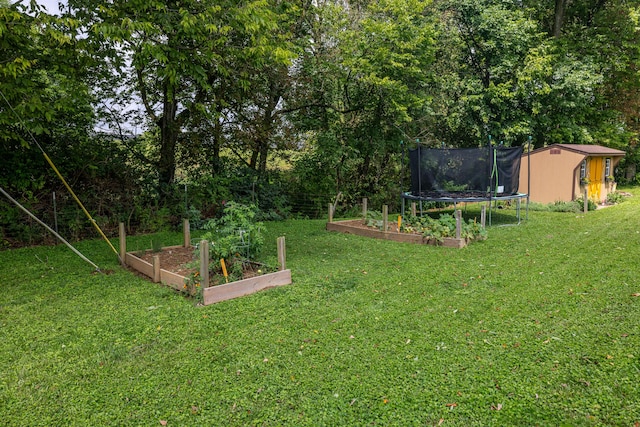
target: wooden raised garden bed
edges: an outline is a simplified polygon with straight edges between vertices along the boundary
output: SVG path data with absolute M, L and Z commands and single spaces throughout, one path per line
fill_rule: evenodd
M 421 234 L 403 233 L 397 231 L 398 227 L 395 223 L 388 221 L 388 208 L 385 204 L 382 211 L 383 217 L 383 222 L 382 229 L 367 226 L 364 219 L 349 220 L 333 222 L 333 205 L 329 204 L 329 220 L 326 226 L 326 230 L 339 232 L 367 237 L 400 242 L 405 243 L 436 245 L 455 248 L 463 248 L 469 243 L 467 239 L 459 237 L 446 237 L 439 241 L 433 238 L 425 237 Z M 461 211 L 456 211 L 457 232 L 457 236 L 460 236 Z M 366 199 L 363 199 L 363 217 L 366 217 Z
M 228 283 L 213 286 L 209 286 L 209 259 L 208 242 L 204 241 L 200 242 L 200 266 L 199 273 L 200 281 L 203 285 L 202 292 L 202 304 L 207 305 L 251 294 L 269 288 L 291 284 L 291 271 L 286 266 L 285 241 L 283 236 L 277 239 L 278 251 L 279 271 L 272 273 L 263 274 Z M 143 254 L 126 251 L 126 238 L 124 228 L 124 224 L 120 224 L 120 256 L 122 264 L 152 279 L 153 283 L 160 283 L 182 292 L 189 281 L 189 277 L 161 268 L 161 254 L 148 251 Z M 158 252 L 188 250 L 192 253 L 194 249 L 190 244 L 189 222 L 185 220 L 184 229 L 184 245 L 164 247 Z M 143 258 L 151 258 L 151 263 Z
M 369 227 L 363 224 L 363 220 L 351 220 L 332 222 L 326 224 L 327 231 L 336 231 L 348 234 L 353 234 L 366 237 L 388 240 L 405 243 L 439 245 L 447 247 L 461 248 L 467 245 L 466 239 L 460 238 L 445 238 L 441 243 L 434 239 L 430 239 L 419 234 L 401 233 L 393 231 L 384 231 Z

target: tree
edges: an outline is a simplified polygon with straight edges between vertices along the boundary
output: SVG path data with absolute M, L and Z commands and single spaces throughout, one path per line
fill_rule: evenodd
M 0 168 L 3 172 L 0 182 L 6 188 L 31 192 L 44 186 L 49 166 L 45 163 L 31 136 L 35 137 L 38 143 L 51 153 L 61 151 L 64 146 L 82 141 L 93 124 L 93 114 L 87 88 L 81 80 L 81 67 L 77 65 L 83 61 L 67 32 L 76 24 L 73 20 L 63 19 L 43 13 L 35 3 L 30 8 L 15 2 L 12 6 L 0 6 L 0 139 L 2 143 L 0 150 Z
M 433 60 L 433 26 L 425 13 L 429 2 L 409 0 L 391 0 L 378 2 L 323 3 L 319 7 L 314 19 L 310 21 L 312 44 L 300 59 L 295 70 L 297 99 L 306 106 L 298 111 L 296 122 L 300 130 L 304 131 L 310 156 L 322 160 L 318 167 L 332 172 L 334 192 L 342 191 L 354 199 L 363 194 L 373 194 L 381 191 L 387 194 L 390 176 L 396 176 L 397 164 L 393 160 L 400 151 L 400 142 L 404 137 L 401 128 L 409 129 L 413 120 L 420 118 L 428 101 L 422 94 L 430 79 L 429 67 Z M 299 162 L 300 167 L 311 164 L 303 158 Z
M 158 131 L 159 138 L 156 164 L 161 198 L 166 199 L 176 171 L 176 155 L 181 134 L 202 114 L 212 121 L 219 120 L 222 110 L 229 102 L 227 96 L 238 96 L 250 90 L 249 69 L 254 69 L 270 59 L 285 64 L 291 56 L 280 40 L 271 38 L 270 33 L 276 29 L 276 13 L 266 0 L 258 0 L 244 3 L 230 2 L 203 2 L 195 0 L 147 1 L 97 1 L 71 0 L 69 4 L 75 14 L 81 18 L 88 30 L 89 48 L 95 57 L 100 71 L 96 83 L 103 98 L 117 106 L 116 111 L 128 107 L 133 122 Z

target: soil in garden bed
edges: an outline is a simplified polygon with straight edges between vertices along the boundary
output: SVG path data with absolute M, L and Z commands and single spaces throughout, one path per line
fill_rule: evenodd
M 360 220 L 356 220 L 348 221 L 348 225 L 351 227 L 364 229 L 382 231 L 378 227 L 372 226 L 367 225 L 361 218 Z M 393 232 L 398 233 L 397 221 L 397 217 L 392 220 L 391 215 L 389 218 L 387 232 Z M 420 235 L 420 233 L 405 233 L 408 234 L 415 234 Z M 338 219 L 336 222 L 340 222 Z
M 191 274 L 199 271 L 199 260 L 195 255 L 193 247 L 186 248 L 182 247 L 175 247 L 177 248 L 166 249 L 156 252 L 149 250 L 142 253 L 136 253 L 136 256 L 152 264 L 154 255 L 160 256 L 160 268 L 178 274 L 182 276 L 187 277 Z M 243 278 L 246 279 L 262 274 L 257 272 L 262 269 L 255 263 L 244 262 L 244 267 Z M 216 275 L 212 274 L 210 278 L 210 286 L 212 286 L 224 283 L 224 278 Z

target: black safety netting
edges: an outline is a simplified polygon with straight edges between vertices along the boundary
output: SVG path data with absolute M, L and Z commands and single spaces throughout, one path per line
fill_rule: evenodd
M 411 194 L 416 197 L 427 198 L 438 198 L 447 197 L 456 198 L 509 196 L 517 193 L 519 184 L 520 164 L 523 147 L 491 147 L 447 149 L 430 149 L 419 146 L 409 152 L 411 175 Z

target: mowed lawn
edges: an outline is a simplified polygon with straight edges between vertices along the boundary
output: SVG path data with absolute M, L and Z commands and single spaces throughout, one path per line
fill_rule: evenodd
M 198 307 L 178 294 L 120 268 L 112 251 L 102 240 L 84 241 L 75 246 L 110 275 L 93 274 L 92 268 L 64 246 L 27 248 L 0 253 L 0 424 L 10 426 L 114 425 L 157 426 L 449 426 L 598 425 L 635 426 L 640 418 L 640 189 L 631 189 L 637 195 L 616 206 L 584 214 L 529 212 L 529 220 L 518 226 L 490 227 L 488 239 L 461 249 L 411 245 L 327 232 L 322 221 L 295 220 L 268 224 L 267 256 L 274 257 L 276 236 L 287 236 L 287 265 L 292 271 L 294 284 L 206 307 Z M 129 237 L 129 248 L 150 248 L 150 236 Z M 165 245 L 181 243 L 179 233 L 162 234 Z M 513 216 L 515 212 L 502 210 L 495 216 Z M 475 207 L 469 205 L 467 215 L 473 216 Z

